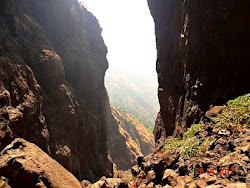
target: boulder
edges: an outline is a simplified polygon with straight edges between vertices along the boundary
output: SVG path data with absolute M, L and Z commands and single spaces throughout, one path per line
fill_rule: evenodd
M 229 184 L 225 185 L 229 188 L 247 188 L 246 183 L 231 183 Z
M 139 167 L 140 166 L 136 165 L 132 167 L 131 172 L 133 176 L 137 176 L 139 173 Z
M 92 185 L 91 185 L 88 187 L 86 188 L 105 188 L 106 186 L 106 185 L 105 181 L 101 180 L 99 181 L 98 181 Z
M 34 144 L 20 138 L 17 138 L 0 153 L 0 174 L 8 179 L 9 179 L 9 185 L 12 187 L 56 187 L 81 188 L 80 182 L 69 172 L 62 166 L 57 162 L 51 158 L 44 152 L 38 147 Z
M 198 188 L 199 187 L 206 187 L 207 185 L 207 184 L 204 180 L 200 179 L 198 179 L 194 181 Z
M 177 177 L 178 179 L 178 174 L 172 170 L 168 169 L 166 170 L 165 170 L 162 181 L 163 185 L 167 185 L 166 184 L 173 186 L 176 186 L 178 184 Z
M 122 182 L 123 184 L 123 180 L 120 178 L 107 178 L 106 181 L 106 186 L 107 188 L 111 188 L 118 187 Z
M 81 182 L 81 186 L 84 188 L 92 185 L 89 181 L 85 180 L 84 180 L 82 181 Z
M 11 188 L 8 183 L 8 181 L 5 177 L 1 176 L 3 177 L 0 177 L 0 188 Z
M 152 182 L 150 182 L 147 186 L 147 188 L 153 188 L 154 187 L 154 183 Z
M 215 117 L 222 112 L 223 108 L 223 106 L 216 106 L 210 109 L 210 110 L 206 112 L 205 116 L 210 119 L 210 118 Z
M 147 173 L 146 179 L 148 183 L 149 182 L 155 179 L 156 175 L 155 177 L 155 172 L 152 170 L 148 172 Z

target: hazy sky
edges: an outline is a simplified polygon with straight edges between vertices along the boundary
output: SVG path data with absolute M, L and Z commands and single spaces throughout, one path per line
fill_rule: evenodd
M 88 9 L 96 16 L 99 21 L 103 31 L 102 35 L 106 44 L 108 48 L 108 53 L 107 57 L 109 62 L 109 70 L 115 69 L 119 71 L 134 72 L 142 73 L 143 72 L 149 72 L 151 77 L 152 76 L 156 78 L 155 68 L 156 56 L 156 49 L 154 29 L 154 24 L 148 8 L 146 0 L 82 0 L 86 4 Z

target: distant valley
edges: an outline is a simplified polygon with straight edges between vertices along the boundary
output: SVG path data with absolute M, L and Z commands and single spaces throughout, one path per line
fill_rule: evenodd
M 109 97 L 110 97 L 110 103 L 118 109 L 127 113 L 128 113 L 141 120 L 143 124 L 152 130 L 155 122 L 156 116 L 159 110 L 159 105 L 157 95 L 157 84 L 156 79 L 152 75 L 139 73 L 132 73 L 128 74 L 110 70 L 106 74 L 106 82 L 105 82 Z

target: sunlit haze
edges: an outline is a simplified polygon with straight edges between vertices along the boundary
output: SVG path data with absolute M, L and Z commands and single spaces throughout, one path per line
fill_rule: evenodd
M 98 19 L 103 30 L 102 36 L 108 48 L 107 58 L 109 62 L 109 71 L 114 71 L 112 70 L 120 71 L 124 73 L 134 74 L 135 73 L 139 75 L 145 73 L 152 78 L 156 85 L 157 83 L 155 68 L 156 56 L 156 49 L 153 20 L 150 14 L 146 0 L 128 0 L 124 1 L 112 0 L 83 0 L 87 7 Z

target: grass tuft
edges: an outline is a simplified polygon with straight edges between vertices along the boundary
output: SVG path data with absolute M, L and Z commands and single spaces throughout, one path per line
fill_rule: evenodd
M 217 127 L 230 125 L 234 127 L 239 126 L 241 126 L 245 128 L 250 128 L 250 93 L 242 96 L 240 96 L 233 100 L 228 101 L 226 106 L 225 104 L 224 108 L 223 113 L 217 116 L 215 119 L 217 122 Z
M 203 126 L 204 128 L 204 123 L 199 123 L 201 124 L 195 124 L 190 127 L 184 134 L 182 139 L 180 138 L 170 138 L 165 141 L 163 149 L 164 151 L 169 150 L 173 150 L 178 151 L 183 158 L 188 158 L 196 156 L 202 153 L 203 152 L 208 150 L 210 143 L 211 142 L 207 139 L 206 139 L 203 141 L 202 141 L 195 137 L 195 135 Z

